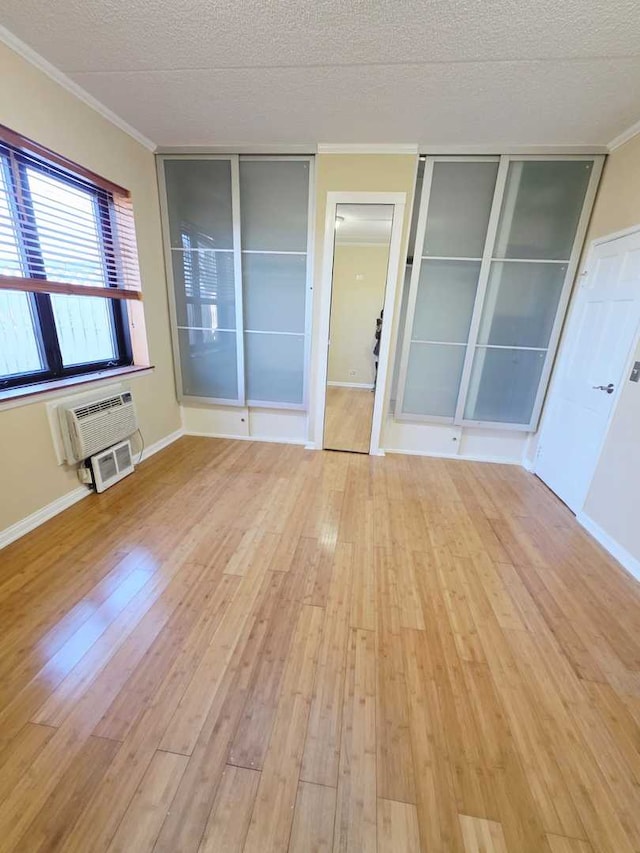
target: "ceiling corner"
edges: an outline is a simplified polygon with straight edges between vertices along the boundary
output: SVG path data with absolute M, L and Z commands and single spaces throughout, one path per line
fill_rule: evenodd
M 108 121 L 130 136 L 136 141 L 152 152 L 156 151 L 156 143 L 147 137 L 107 107 L 55 66 L 7 29 L 0 24 L 0 41 L 32 65 L 44 73 L 50 78 L 99 114 Z

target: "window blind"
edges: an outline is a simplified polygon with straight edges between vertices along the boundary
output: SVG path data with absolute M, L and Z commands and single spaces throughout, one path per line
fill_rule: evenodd
M 137 250 L 131 201 L 129 192 L 0 125 L 0 288 L 31 292 L 41 292 L 128 299 L 141 299 Z

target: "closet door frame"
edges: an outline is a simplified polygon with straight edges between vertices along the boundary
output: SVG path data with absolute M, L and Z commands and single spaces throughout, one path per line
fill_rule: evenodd
M 311 338 L 313 298 L 315 206 L 315 159 L 313 155 L 284 155 L 186 154 L 163 154 L 158 156 L 157 165 L 166 275 L 168 284 L 168 299 L 177 396 L 180 402 L 214 405 L 307 411 L 309 407 L 309 376 L 311 353 Z M 304 161 L 309 163 L 309 177 L 307 223 L 304 332 L 295 335 L 304 338 L 303 383 L 302 401 L 298 403 L 246 399 L 245 347 L 245 331 L 244 317 L 240 182 L 240 161 Z M 235 319 L 238 398 L 205 397 L 185 394 L 183 386 L 178 324 L 172 251 L 169 224 L 169 214 L 164 165 L 169 160 L 195 161 L 200 160 L 221 160 L 229 162 L 231 168 Z
M 492 262 L 492 258 L 502 206 L 509 166 L 509 156 L 500 157 L 483 252 L 478 283 L 468 338 L 455 413 L 452 423 L 459 426 L 464 423 L 464 410 L 466 403 L 477 342 Z M 494 425 L 483 422 L 484 426 L 489 427 Z
M 394 416 L 397 420 L 411 422 L 426 422 L 452 425 L 457 422 L 457 407 L 455 417 L 405 413 L 403 411 L 406 381 L 407 377 L 416 303 L 423 258 L 424 245 L 435 162 L 451 163 L 498 162 L 502 159 L 498 156 L 450 156 L 437 156 L 426 156 L 417 227 L 404 330 L 402 341 L 401 359 L 398 377 L 398 388 Z M 485 239 L 483 257 L 478 259 L 464 258 L 464 260 L 481 262 L 481 266 L 471 322 L 472 328 L 478 306 L 478 299 L 487 249 L 487 239 Z M 489 232 L 495 207 L 496 194 L 502 163 L 499 165 L 488 228 Z M 466 345 L 465 357 L 460 386 L 462 392 L 469 350 L 470 330 Z M 459 406 L 460 393 L 457 400 Z M 435 256 L 434 260 L 441 259 Z
M 176 387 L 178 401 L 212 405 L 245 406 L 245 388 L 242 277 L 239 183 L 239 157 L 236 153 L 232 155 L 212 154 L 158 155 L 157 167 L 164 249 L 165 267 L 168 286 L 168 298 Z M 170 234 L 168 203 L 164 163 L 171 160 L 194 161 L 224 160 L 230 163 L 231 176 L 234 277 L 236 351 L 238 399 L 197 396 L 184 394 L 179 339 L 179 331 L 173 271 L 173 259 Z
M 478 298 L 474 309 L 455 420 L 456 425 L 516 431 L 534 432 L 537 428 L 549 381 L 581 253 L 604 162 L 604 155 L 502 155 L 485 248 L 486 267 L 483 262 L 478 289 Z M 505 259 L 494 257 L 498 226 L 505 192 L 509 166 L 513 162 L 523 162 L 527 161 L 549 162 L 570 161 L 592 162 L 593 166 L 585 194 L 569 258 L 565 262 L 567 267 L 540 377 L 530 420 L 527 424 L 481 421 L 464 418 L 464 410 L 467 400 L 473 363 L 479 335 L 482 312 L 492 265 L 494 261 L 500 262 Z M 549 261 L 536 259 L 516 259 L 520 263 Z
M 604 155 L 569 155 L 502 155 L 498 157 L 483 157 L 427 156 L 421 198 L 401 357 L 395 415 L 397 421 L 424 422 L 515 431 L 533 432 L 537 427 L 549 382 L 572 288 L 604 162 Z M 542 369 L 530 420 L 527 424 L 481 421 L 465 418 L 464 414 L 479 334 L 481 320 L 492 264 L 505 259 L 494 257 L 497 233 L 510 163 L 524 161 L 579 161 L 592 162 L 593 166 L 583 203 L 569 259 L 563 262 L 567 267 Z M 497 159 L 499 164 L 484 248 L 456 407 L 454 417 L 445 417 L 402 413 L 415 308 L 420 273 L 434 163 L 438 161 L 451 162 L 477 162 Z M 523 264 L 528 259 L 516 259 Z
M 311 155 L 244 155 L 240 154 L 239 161 L 279 161 L 304 161 L 309 163 L 309 183 L 307 221 L 307 237 L 305 291 L 304 348 L 303 377 L 303 397 L 301 403 L 274 402 L 246 399 L 246 405 L 255 408 L 268 408 L 299 411 L 308 411 L 309 403 L 309 376 L 311 349 L 311 339 L 313 296 L 313 256 L 315 217 L 315 157 Z M 260 334 L 276 334 L 301 336 L 296 333 L 270 333 L 260 332 Z M 239 230 L 238 249 L 242 254 L 242 247 Z M 242 335 L 244 347 L 244 333 L 250 334 L 254 332 L 243 330 Z M 287 252 L 275 253 L 278 254 L 303 254 Z M 239 166 L 238 168 L 238 194 L 239 192 Z M 241 276 L 241 298 L 242 296 L 242 274 Z

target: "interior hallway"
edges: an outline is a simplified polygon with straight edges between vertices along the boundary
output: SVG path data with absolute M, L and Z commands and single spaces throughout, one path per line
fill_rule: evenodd
M 630 851 L 639 849 L 640 587 L 578 527 L 570 513 L 536 478 L 517 467 L 388 455 L 384 458 L 308 451 L 298 447 L 186 437 L 141 465 L 135 474 L 109 491 L 81 502 L 3 551 L 1 578 L 0 847 L 10 850 L 137 851 L 408 851 Z

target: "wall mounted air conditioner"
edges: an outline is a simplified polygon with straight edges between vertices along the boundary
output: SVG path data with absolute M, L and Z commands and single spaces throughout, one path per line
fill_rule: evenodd
M 136 411 L 131 392 L 126 391 L 86 402 L 59 406 L 58 412 L 66 462 L 71 463 L 80 462 L 132 435 L 138 430 Z
M 129 474 L 133 472 L 134 468 L 130 442 L 125 440 L 89 458 L 88 466 L 91 473 L 92 484 L 97 492 L 102 492 Z

